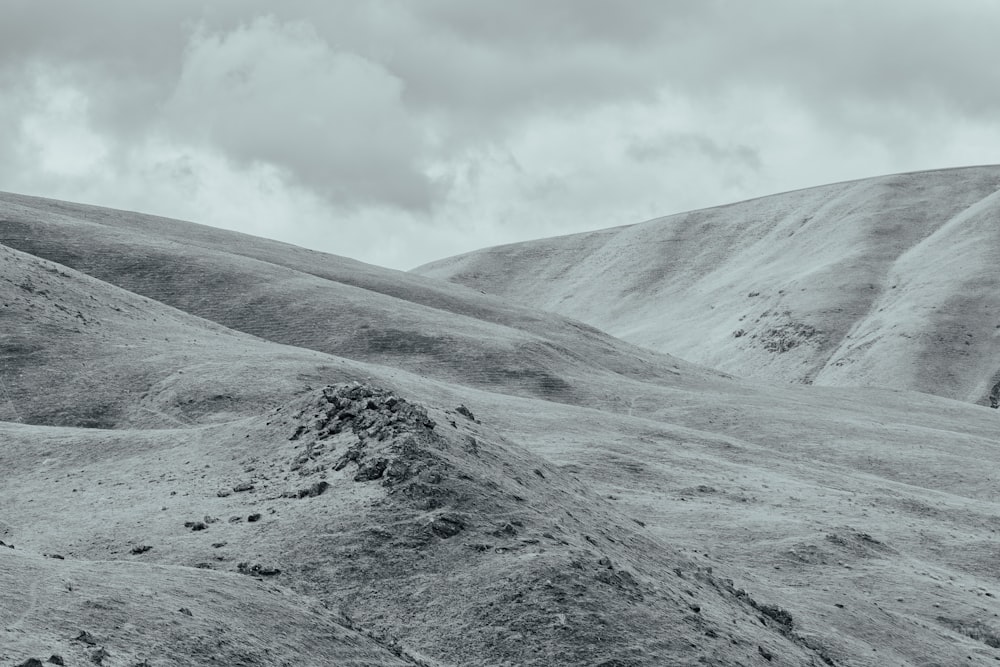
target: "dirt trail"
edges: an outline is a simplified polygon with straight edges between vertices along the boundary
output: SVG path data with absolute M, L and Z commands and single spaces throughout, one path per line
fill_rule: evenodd
M 36 607 L 38 602 L 39 577 L 34 575 L 31 579 L 28 589 L 27 599 L 24 605 L 23 611 L 17 616 L 13 622 L 5 625 L 6 630 L 9 632 L 21 631 L 24 624 L 28 617 L 32 614 Z
M 2 374 L 0 374 L 0 397 L 9 407 L 16 421 L 20 422 L 21 418 L 19 413 L 17 410 L 13 400 L 5 382 L 4 382 Z

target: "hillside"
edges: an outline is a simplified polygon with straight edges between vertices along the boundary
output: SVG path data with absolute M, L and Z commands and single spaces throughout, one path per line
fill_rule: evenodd
M 995 269 L 1000 250 L 1000 167 L 977 167 L 889 176 L 831 185 L 670 216 L 631 226 L 490 248 L 419 267 L 414 273 L 464 284 L 529 306 L 574 317 L 630 342 L 741 376 L 777 381 L 837 386 L 865 385 L 910 389 L 986 405 L 1000 393 L 1000 280 Z
M 738 379 L 632 345 L 565 317 L 537 311 L 467 288 L 198 225 L 60 202 L 3 194 L 0 204 L 0 538 L 0 666 L 59 654 L 67 664 L 148 665 L 207 664 L 620 665 L 987 665 L 1000 656 L 999 589 L 994 571 L 1000 503 L 996 411 L 911 391 L 774 385 Z
M 538 396 L 600 402 L 604 397 L 586 398 L 572 394 L 588 388 L 571 386 L 573 376 L 599 374 L 612 380 L 621 377 L 642 381 L 675 376 L 682 370 L 689 376 L 720 376 L 661 354 L 635 347 L 571 319 L 526 308 L 462 287 L 363 264 L 350 259 L 309 251 L 285 244 L 183 222 L 14 195 L 0 196 L 0 244 L 71 268 L 111 285 L 236 331 L 278 343 L 399 368 L 446 380 Z

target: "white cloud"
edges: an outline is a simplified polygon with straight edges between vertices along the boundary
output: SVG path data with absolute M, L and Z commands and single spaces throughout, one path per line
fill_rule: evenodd
M 281 24 L 270 18 L 259 18 L 226 34 L 196 32 L 187 50 L 180 79 L 164 111 L 164 125 L 180 141 L 218 147 L 232 157 L 248 162 L 261 161 L 285 168 L 314 190 L 339 205 L 381 203 L 426 210 L 430 202 L 431 185 L 421 167 L 422 135 L 419 125 L 401 102 L 402 82 L 378 64 L 357 55 L 333 50 L 309 25 L 300 22 Z
M 31 92 L 30 110 L 20 117 L 18 137 L 14 150 L 20 157 L 22 163 L 53 177 L 74 178 L 89 175 L 107 156 L 107 148 L 103 139 L 89 127 L 89 99 L 83 92 L 72 86 L 61 84 L 45 72 L 39 72 Z
M 224 0 L 209 5 L 183 0 L 143 12 L 120 0 L 97 0 L 47 22 L 41 5 L 21 2 L 0 27 L 0 170 L 0 189 L 127 208 L 227 227 L 401 268 L 483 245 L 635 222 L 657 216 L 795 188 L 884 173 L 1000 161 L 1000 46 L 986 35 L 1000 13 L 987 1 L 946 7 L 937 3 L 884 0 L 861 11 L 776 0 L 748 5 L 637 0 L 627 6 L 600 0 L 511 1 L 500 6 L 445 0 L 379 2 Z

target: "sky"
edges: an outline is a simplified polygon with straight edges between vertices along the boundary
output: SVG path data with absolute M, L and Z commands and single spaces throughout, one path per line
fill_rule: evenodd
M 0 189 L 178 218 L 258 235 L 398 269 L 491 245 L 641 222 L 658 216 L 838 181 L 909 171 L 1000 162 L 1000 0 L 927 1 L 917 0 L 492 0 L 354 0 L 68 1 L 0 0 Z

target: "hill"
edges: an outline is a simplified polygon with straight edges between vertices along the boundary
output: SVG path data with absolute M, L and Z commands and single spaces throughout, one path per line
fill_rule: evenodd
M 839 386 L 867 385 L 910 389 L 987 405 L 1000 394 L 1000 281 L 994 268 L 1000 253 L 1000 167 L 977 167 L 887 176 L 825 186 L 661 218 L 625 227 L 485 249 L 416 268 L 415 273 L 464 284 L 529 306 L 574 317 L 630 342 L 741 376 L 777 381 Z
M 631 345 L 565 317 L 531 310 L 469 289 L 258 238 L 178 221 L 6 194 L 0 200 L 0 244 L 84 273 L 105 283 L 235 331 L 285 345 L 381 364 L 475 386 L 569 400 L 603 401 L 603 397 L 575 396 L 573 391 L 586 391 L 586 385 L 571 386 L 573 377 L 597 374 L 615 383 L 620 376 L 641 381 L 685 374 L 702 377 L 720 375 Z
M 458 286 L 188 223 L 5 194 L 0 200 L 0 378 L 0 542 L 0 589 L 1 665 L 59 654 L 70 664 L 97 659 L 108 665 L 238 664 L 595 665 L 831 665 L 991 664 L 1000 656 L 995 556 L 998 507 L 996 413 L 986 408 L 910 391 L 773 385 L 734 378 L 629 344 L 578 322 Z

